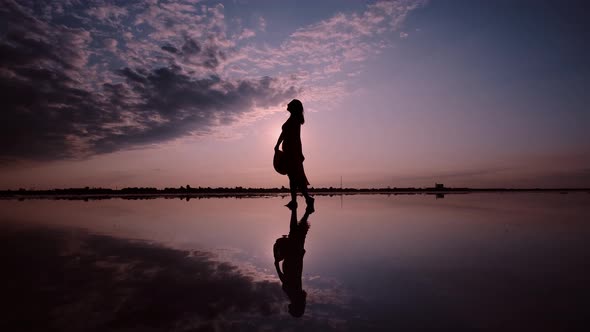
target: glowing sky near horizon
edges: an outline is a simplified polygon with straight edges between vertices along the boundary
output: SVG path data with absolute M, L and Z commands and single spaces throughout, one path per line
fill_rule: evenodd
M 274 144 L 287 116 L 286 105 L 293 97 L 302 100 L 307 114 L 302 133 L 306 172 L 313 187 L 339 186 L 341 175 L 347 187 L 428 186 L 440 181 L 449 186 L 492 187 L 590 187 L 590 96 L 586 91 L 590 84 L 590 25 L 585 17 L 588 7 L 585 1 L 382 1 L 270 1 L 218 1 L 174 0 L 92 1 L 58 0 L 48 1 L 0 0 L 0 87 L 3 92 L 0 126 L 0 189 L 95 186 L 106 187 L 146 186 L 177 187 L 181 185 L 269 187 L 287 185 L 287 178 L 274 172 L 271 162 Z

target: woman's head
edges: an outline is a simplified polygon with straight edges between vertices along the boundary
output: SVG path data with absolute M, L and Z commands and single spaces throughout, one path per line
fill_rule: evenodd
M 294 317 L 302 317 L 305 311 L 306 303 L 306 297 L 307 293 L 303 290 L 301 290 L 294 299 L 291 299 L 291 303 L 288 306 L 288 310 L 290 314 Z
M 305 120 L 304 121 L 304 116 L 303 114 L 304 110 L 301 101 L 297 99 L 293 99 L 288 105 L 287 109 L 291 114 L 297 118 L 300 124 L 303 124 Z

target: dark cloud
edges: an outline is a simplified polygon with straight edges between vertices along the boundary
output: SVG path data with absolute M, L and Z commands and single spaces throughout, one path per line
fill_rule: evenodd
M 32 17 L 26 13 L 16 4 L 8 1 L 0 12 L 4 24 L 0 40 L 0 89 L 3 93 L 3 103 L 4 109 L 0 116 L 0 150 L 3 157 L 45 158 L 43 157 L 60 158 L 68 155 L 71 147 L 67 140 L 68 136 L 81 136 L 83 133 L 77 125 L 84 122 L 99 122 L 100 113 L 97 104 L 92 102 L 92 93 L 78 86 L 75 74 L 85 62 L 86 52 L 81 46 L 88 37 L 88 32 L 60 27 L 49 28 L 47 24 Z
M 149 71 L 124 68 L 117 73 L 126 80 L 116 85 L 109 84 L 105 85 L 105 93 L 112 108 L 117 109 L 119 113 L 130 112 L 135 118 L 136 124 L 122 128 L 117 126 L 112 132 L 101 135 L 102 137 L 93 141 L 93 146 L 96 152 L 108 152 L 121 148 L 150 143 L 155 143 L 175 138 L 192 131 L 205 131 L 214 126 L 233 123 L 241 113 L 255 106 L 267 107 L 278 103 L 296 94 L 295 87 L 280 91 L 273 87 L 274 79 L 267 77 L 256 80 L 248 80 L 232 82 L 222 80 L 216 76 L 199 79 L 192 78 L 182 72 L 179 67 L 172 66 L 165 68 L 159 68 Z
M 182 47 L 182 51 L 186 54 L 196 54 L 200 52 L 201 51 L 201 47 L 198 42 L 192 39 L 188 38 L 187 38 L 184 45 Z
M 158 48 L 161 53 L 173 58 L 164 65 L 154 53 L 154 60 L 141 62 L 123 61 L 122 69 L 112 69 L 101 47 L 94 48 L 93 27 L 73 28 L 43 20 L 30 9 L 11 1 L 4 1 L 0 13 L 0 88 L 3 93 L 3 110 L 0 116 L 0 160 L 30 159 L 35 160 L 50 160 L 70 158 L 82 158 L 92 155 L 158 143 L 188 135 L 210 133 L 216 126 L 230 124 L 255 106 L 264 107 L 275 105 L 295 96 L 298 90 L 272 78 L 229 80 L 213 73 L 197 73 L 176 62 L 188 57 L 191 64 L 211 71 L 217 69 L 225 57 L 224 51 L 210 39 L 206 46 L 190 38 L 185 38 L 181 47 L 167 44 Z M 119 52 L 119 57 L 126 57 Z
M 227 57 L 224 51 L 214 43 L 209 42 L 206 46 L 203 45 L 194 39 L 186 37 L 180 48 L 169 44 L 162 46 L 161 49 L 175 55 L 187 63 L 208 69 L 215 70 Z
M 163 50 L 174 54 L 178 53 L 178 50 L 174 47 L 170 45 L 165 45 L 160 48 Z

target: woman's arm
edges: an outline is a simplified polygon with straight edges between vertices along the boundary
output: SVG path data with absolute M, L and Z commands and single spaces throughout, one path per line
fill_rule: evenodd
M 275 147 L 274 148 L 275 151 L 278 150 L 280 145 L 284 139 L 283 134 L 283 133 L 282 131 L 278 139 Z
M 281 282 L 284 282 L 284 276 L 281 270 L 280 269 L 279 265 L 279 261 L 275 260 L 274 264 L 276 268 L 277 273 Z

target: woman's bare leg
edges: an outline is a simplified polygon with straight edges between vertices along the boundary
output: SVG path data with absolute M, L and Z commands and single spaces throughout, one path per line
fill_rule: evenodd
M 308 192 L 307 187 L 308 186 L 303 186 L 302 188 L 301 186 L 301 191 L 303 196 L 305 197 L 306 201 L 310 201 L 309 200 L 311 197 Z
M 302 193 L 305 198 L 308 209 L 313 212 L 314 210 L 314 203 L 315 199 L 309 195 L 307 188 L 307 186 L 303 186 L 301 189 Z
M 289 178 L 290 191 L 291 197 L 291 202 L 290 202 L 286 205 L 289 207 L 297 207 L 296 203 L 297 191 L 297 187 L 296 183 L 293 179 Z

